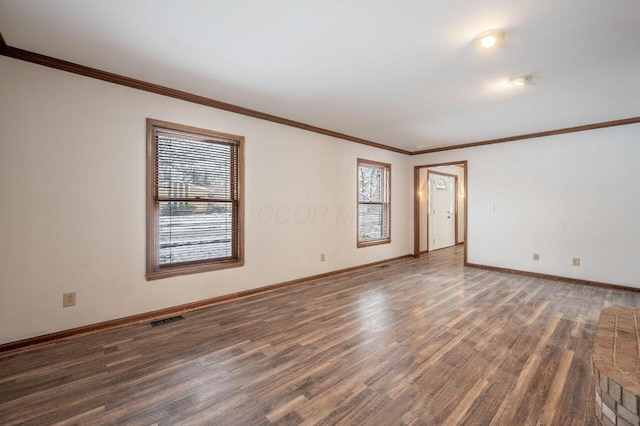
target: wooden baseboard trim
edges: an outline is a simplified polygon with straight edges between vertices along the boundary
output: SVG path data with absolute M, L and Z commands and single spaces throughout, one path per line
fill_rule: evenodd
M 54 342 L 60 340 L 77 336 L 139 323 L 152 321 L 161 318 L 180 314 L 208 307 L 240 298 L 247 297 L 309 282 L 319 279 L 351 272 L 382 264 L 389 263 L 414 257 L 408 254 L 402 256 L 315 275 L 258 288 L 230 294 L 162 309 L 75 328 L 33 337 L 8 343 L 0 344 L 0 353 L 25 349 Z
M 556 281 L 560 281 L 575 284 L 599 287 L 603 288 L 630 291 L 640 292 L 640 288 L 631 287 L 608 283 L 572 278 L 546 274 L 532 272 L 506 268 L 470 263 L 466 263 L 465 266 L 482 269 L 531 277 Z

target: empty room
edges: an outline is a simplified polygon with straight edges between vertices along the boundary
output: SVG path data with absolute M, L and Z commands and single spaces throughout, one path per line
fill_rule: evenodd
M 636 0 L 445 1 L 157 0 L 0 0 L 0 425 L 640 425 L 640 190 L 640 3 Z

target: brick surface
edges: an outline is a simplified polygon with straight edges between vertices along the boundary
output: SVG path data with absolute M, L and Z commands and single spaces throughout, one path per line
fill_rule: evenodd
M 601 392 L 599 388 L 597 387 L 596 386 L 596 390 L 595 397 L 596 405 L 600 407 L 601 409 L 602 401 L 601 396 Z
M 617 422 L 617 426 L 633 426 L 633 425 L 622 418 L 620 417 L 618 417 Z
M 622 389 L 620 385 L 616 383 L 613 379 L 609 378 L 609 391 L 608 393 L 616 402 L 621 403 L 622 401 Z
M 604 417 L 603 416 L 602 425 L 607 426 L 616 426 L 616 424 L 610 421 L 609 420 L 608 418 Z
M 640 362 L 640 352 L 634 351 L 638 344 L 638 330 L 640 326 L 640 309 L 623 307 L 610 307 L 602 310 L 593 344 L 591 356 L 595 385 L 595 406 L 596 416 L 599 416 L 599 406 L 602 413 L 601 424 L 610 424 L 640 426 L 640 370 L 638 366 Z
M 623 388 L 622 393 L 623 404 L 625 408 L 634 414 L 638 414 L 638 405 L 637 400 L 638 400 L 637 396 L 628 390 Z
M 608 406 L 614 413 L 616 410 L 616 403 L 614 399 L 613 401 L 613 398 L 607 394 L 604 393 L 601 395 L 603 406 Z
M 622 418 L 634 426 L 640 426 L 640 417 L 637 415 L 632 413 L 623 406 L 617 406 L 618 416 Z
M 615 411 L 610 407 L 603 402 L 602 408 L 603 416 L 603 420 L 609 419 L 607 420 L 609 420 L 615 425 L 617 418 Z M 615 404 L 614 407 L 615 409 Z
M 608 380 L 607 376 L 601 373 L 600 374 L 600 387 L 605 393 L 608 392 Z

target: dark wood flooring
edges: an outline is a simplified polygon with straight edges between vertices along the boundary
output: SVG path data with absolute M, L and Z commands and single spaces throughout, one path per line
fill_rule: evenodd
M 362 270 L 338 275 L 185 313 L 184 320 L 156 327 L 139 324 L 76 337 L 41 346 L 0 355 L 0 424 L 249 425 L 435 425 L 444 424 L 513 425 L 522 424 L 593 425 L 594 386 L 589 356 L 601 308 L 612 305 L 640 306 L 639 293 L 577 285 L 463 267 L 461 246 Z

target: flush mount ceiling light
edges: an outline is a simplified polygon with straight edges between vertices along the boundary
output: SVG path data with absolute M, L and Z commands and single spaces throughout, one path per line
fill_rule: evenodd
M 477 35 L 475 39 L 479 42 L 482 47 L 487 49 L 495 46 L 499 41 L 503 39 L 505 35 L 504 31 L 497 29 L 492 29 L 483 32 Z
M 533 76 L 529 75 L 523 75 L 525 76 L 520 76 L 512 78 L 507 81 L 509 85 L 516 86 L 524 86 L 530 83 Z

